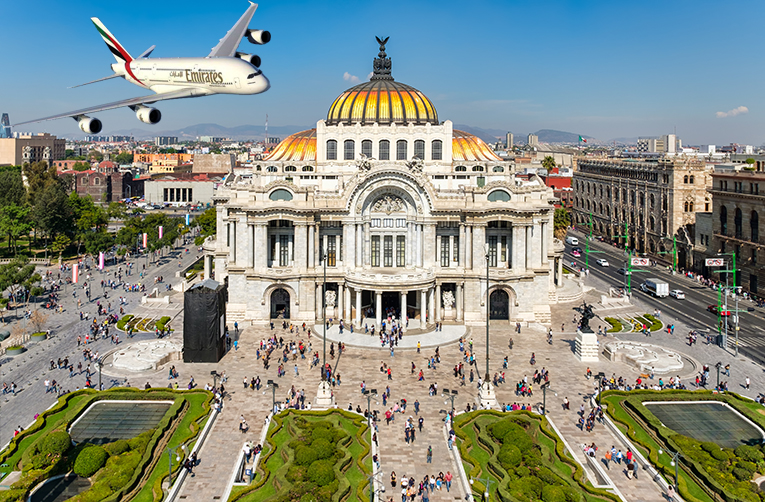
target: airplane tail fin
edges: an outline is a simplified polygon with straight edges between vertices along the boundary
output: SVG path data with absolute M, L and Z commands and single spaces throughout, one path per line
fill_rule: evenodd
M 116 39 L 103 24 L 98 18 L 94 17 L 91 19 L 109 49 L 117 61 L 117 62 L 122 64 L 129 63 L 134 59 Z

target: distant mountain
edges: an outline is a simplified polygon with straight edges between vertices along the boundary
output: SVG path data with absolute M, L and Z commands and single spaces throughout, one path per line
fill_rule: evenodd
M 149 131 L 137 128 L 114 131 L 109 135 L 131 135 L 137 139 L 150 139 L 159 136 L 177 136 L 179 141 L 188 140 L 193 140 L 200 136 L 213 136 L 230 138 L 234 140 L 261 140 L 265 138 L 265 127 L 261 125 L 244 125 L 229 127 L 209 123 L 189 126 L 176 130 Z M 271 137 L 279 137 L 283 139 L 291 134 L 311 128 L 304 126 L 270 126 L 267 133 Z
M 554 130 L 542 129 L 532 134 L 537 135 L 540 142 L 549 143 L 568 143 L 566 144 L 578 143 L 578 141 L 580 134 Z M 584 135 L 580 135 L 585 139 L 589 140 L 594 138 Z
M 493 143 L 500 139 L 504 142 L 507 131 L 496 129 L 485 129 L 463 124 L 454 124 L 453 128 L 459 130 L 463 131 L 478 137 L 488 143 Z

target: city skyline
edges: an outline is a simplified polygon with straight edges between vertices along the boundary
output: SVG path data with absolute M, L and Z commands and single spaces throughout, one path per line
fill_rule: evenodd
M 478 2 L 467 8 L 463 3 L 425 1 L 379 5 L 342 2 L 327 8 L 314 2 L 261 2 L 250 27 L 271 30 L 274 40 L 264 47 L 242 42 L 241 51 L 261 55 L 263 72 L 273 86 L 266 94 L 249 97 L 220 96 L 159 104 L 164 120 L 155 126 L 142 125 L 128 109 L 98 113 L 106 135 L 133 127 L 162 132 L 200 123 L 215 123 L 228 127 L 246 124 L 261 125 L 268 113 L 270 125 L 310 126 L 325 115 L 333 99 L 348 87 L 367 80 L 378 49 L 373 36 L 391 36 L 386 50 L 393 62 L 393 77 L 424 92 L 435 103 L 440 120 L 519 133 L 551 128 L 591 136 L 599 140 L 677 133 L 686 144 L 762 143 L 763 98 L 756 85 L 761 71 L 755 63 L 759 48 L 755 21 L 765 8 L 757 2 L 738 2 L 737 13 L 747 12 L 733 29 L 720 25 L 720 5 L 712 2 L 645 3 L 624 5 L 601 2 Z M 212 8 L 200 2 L 168 2 L 158 5 L 141 0 L 126 7 L 83 1 L 49 5 L 37 11 L 19 3 L 4 6 L 11 22 L 5 29 L 14 49 L 0 53 L 0 68 L 14 68 L 15 77 L 0 82 L 1 112 L 9 112 L 12 123 L 80 107 L 145 94 L 122 81 L 110 81 L 76 89 L 66 87 L 109 75 L 112 58 L 88 18 L 97 15 L 131 53 L 136 55 L 156 43 L 155 56 L 203 56 L 222 38 L 247 5 L 244 1 L 227 1 Z M 72 119 L 22 126 L 18 130 L 73 136 L 80 132 Z M 50 37 L 59 38 L 51 55 Z

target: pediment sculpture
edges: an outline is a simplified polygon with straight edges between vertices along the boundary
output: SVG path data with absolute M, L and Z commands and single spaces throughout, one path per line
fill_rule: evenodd
M 404 201 L 398 197 L 391 195 L 385 195 L 376 201 L 372 207 L 372 212 L 383 212 L 389 215 L 394 212 L 402 211 L 405 206 Z

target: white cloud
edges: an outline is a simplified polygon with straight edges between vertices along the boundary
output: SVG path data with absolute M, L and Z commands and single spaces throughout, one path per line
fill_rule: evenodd
M 345 72 L 343 76 L 343 79 L 352 83 L 359 83 L 360 81 L 359 77 L 358 77 L 347 72 Z
M 716 112 L 716 118 L 723 118 L 735 116 L 741 114 L 746 114 L 750 110 L 745 106 L 740 106 L 730 110 L 726 112 Z
M 367 75 L 367 80 L 370 80 L 374 74 L 373 70 L 372 72 L 368 72 L 370 73 Z

